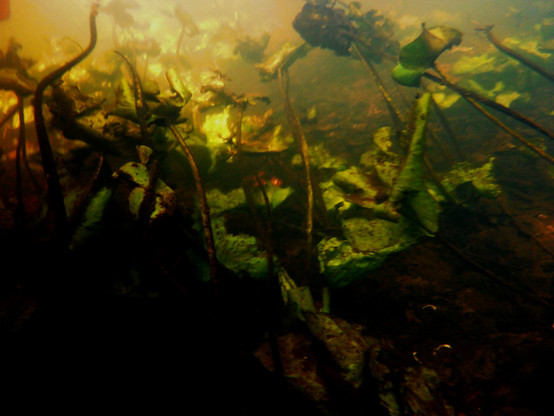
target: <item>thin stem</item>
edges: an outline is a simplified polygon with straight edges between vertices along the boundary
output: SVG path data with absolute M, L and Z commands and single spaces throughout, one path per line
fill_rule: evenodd
M 266 228 L 263 227 L 261 220 L 257 214 L 251 186 L 246 179 L 247 175 L 246 159 L 242 149 L 242 123 L 244 111 L 247 104 L 244 101 L 239 104 L 239 110 L 237 126 L 235 137 L 235 143 L 237 150 L 237 156 L 243 178 L 242 184 L 246 199 L 255 222 L 260 236 L 264 242 L 266 251 L 267 271 L 267 282 L 269 301 L 268 313 L 269 321 L 269 326 L 268 336 L 274 367 L 275 374 L 281 379 L 285 376 L 277 338 L 277 334 L 280 323 L 281 299 L 278 276 L 274 274 L 273 254 L 274 252 L 271 240 L 272 231 L 271 226 L 271 213 L 269 200 L 259 176 L 255 173 L 255 178 L 262 193 L 267 214 Z
M 494 101 L 481 96 L 472 91 L 462 87 L 445 78 L 441 73 L 440 77 L 427 72 L 422 75 L 428 79 L 441 85 L 444 85 L 460 94 L 463 98 L 468 97 L 475 101 L 497 110 L 527 125 L 528 126 L 554 140 L 554 132 L 551 132 L 534 121 L 519 113 Z
M 365 59 L 365 57 L 360 52 L 356 42 L 352 42 L 352 48 L 356 55 L 359 59 L 364 67 L 373 79 L 377 86 L 386 104 L 394 124 L 397 131 L 401 131 L 402 127 L 402 118 L 399 112 L 394 105 L 391 98 L 382 81 L 377 71 L 370 61 Z
M 22 150 L 25 144 L 25 126 L 24 107 L 23 96 L 18 95 L 19 134 L 16 152 L 15 162 L 16 184 L 16 189 L 17 203 L 15 211 L 16 223 L 24 219 L 24 213 L 25 215 L 23 200 L 21 169 L 21 161 L 23 150 Z
M 179 57 L 180 55 L 180 50 L 182 42 L 184 37 L 185 31 L 185 27 L 183 26 L 180 31 L 176 46 L 176 57 Z
M 458 140 L 449 122 L 444 113 L 438 104 L 434 99 L 431 93 L 431 104 L 441 123 L 446 133 L 458 156 L 463 158 L 464 156 Z
M 89 20 L 90 32 L 90 39 L 89 44 L 84 51 L 64 65 L 55 70 L 42 79 L 39 83 L 35 91 L 33 102 L 36 132 L 44 171 L 48 187 L 48 199 L 49 207 L 53 213 L 57 236 L 63 240 L 67 237 L 67 214 L 64 202 L 64 198 L 52 149 L 49 140 L 42 107 L 44 92 L 46 88 L 65 73 L 84 59 L 90 54 L 96 45 L 97 37 L 96 19 L 98 3 L 94 2 L 91 8 Z
M 306 234 L 307 255 L 306 266 L 306 274 L 305 279 L 308 279 L 311 261 L 311 256 L 313 241 L 313 221 L 314 199 L 314 186 L 312 180 L 312 175 L 311 171 L 308 145 L 300 122 L 293 109 L 288 92 L 289 79 L 288 75 L 288 71 L 281 68 L 278 72 L 279 84 L 280 89 L 283 96 L 286 115 L 291 128 L 291 132 L 299 148 L 304 166 L 305 170 L 307 193 Z
M 521 54 L 510 48 L 501 43 L 492 33 L 493 25 L 489 25 L 475 29 L 475 30 L 484 32 L 490 42 L 493 43 L 495 47 L 509 56 L 551 81 L 554 81 L 554 73 L 551 73 L 535 63 L 529 60 Z
M 180 133 L 174 125 L 169 125 L 169 129 L 181 146 L 190 165 L 195 181 L 200 207 L 203 229 L 206 242 L 206 247 L 208 256 L 211 280 L 213 285 L 216 297 L 219 293 L 218 288 L 217 272 L 216 274 L 217 266 L 215 244 L 212 229 L 209 208 L 203 184 L 198 167 L 192 154 L 186 142 Z
M 486 117 L 492 121 L 511 136 L 527 147 L 534 152 L 549 162 L 549 163 L 554 164 L 554 158 L 545 152 L 541 149 L 530 142 L 518 133 L 503 123 L 495 117 L 490 113 L 488 112 L 473 99 L 469 97 L 464 97 L 467 101 Z
M 550 163 L 554 164 L 554 158 L 545 152 L 541 149 L 530 142 L 518 133 L 503 123 L 497 118 L 487 111 L 478 103 L 476 99 L 468 95 L 462 95 L 463 98 L 479 111 L 479 112 L 492 121 L 511 136 L 527 147 L 534 152 L 546 160 Z M 445 75 L 443 74 L 435 68 L 444 81 L 449 83 L 450 81 L 447 80 Z

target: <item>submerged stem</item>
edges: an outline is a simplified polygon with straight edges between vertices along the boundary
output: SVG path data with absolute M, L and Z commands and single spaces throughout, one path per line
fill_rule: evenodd
M 286 115 L 290 126 L 292 134 L 299 148 L 304 166 L 306 180 L 307 194 L 306 233 L 307 256 L 306 265 L 306 280 L 308 277 L 310 268 L 312 247 L 313 243 L 313 222 L 314 200 L 314 185 L 313 185 L 308 146 L 301 124 L 292 106 L 288 92 L 288 71 L 281 68 L 278 72 L 279 86 L 283 96 Z
M 21 166 L 21 161 L 24 145 L 25 147 L 25 127 L 24 106 L 23 97 L 19 95 L 18 96 L 19 133 L 16 151 L 15 163 L 16 183 L 16 187 L 17 203 L 15 211 L 16 223 L 23 219 L 25 211 L 24 210 L 22 185 Z
M 237 150 L 237 157 L 242 174 L 242 184 L 246 199 L 260 236 L 263 241 L 266 250 L 267 272 L 267 284 L 269 300 L 268 310 L 269 326 L 268 337 L 273 361 L 275 374 L 282 380 L 284 373 L 283 366 L 277 339 L 277 335 L 280 324 L 281 296 L 278 277 L 274 272 L 273 256 L 274 252 L 271 239 L 272 235 L 270 202 L 266 192 L 258 174 L 254 175 L 263 197 L 266 210 L 266 228 L 262 227 L 262 222 L 256 210 L 251 184 L 246 179 L 248 172 L 246 164 L 247 160 L 242 150 L 242 122 L 246 103 L 242 101 L 239 105 L 239 110 L 237 126 L 235 137 L 235 142 Z
M 551 132 L 537 123 L 523 115 L 490 99 L 483 97 L 472 91 L 462 87 L 447 79 L 438 71 L 437 71 L 440 75 L 439 77 L 428 72 L 424 72 L 423 76 L 428 79 L 441 85 L 444 85 L 460 94 L 464 98 L 469 97 L 475 101 L 497 110 L 527 125 L 528 126 L 554 140 L 554 132 Z M 436 66 L 434 69 L 437 70 Z
M 98 3 L 94 2 L 91 8 L 89 20 L 90 32 L 89 46 L 77 56 L 65 64 L 44 77 L 39 83 L 35 91 L 33 102 L 36 132 L 44 171 L 48 187 L 48 200 L 49 206 L 54 216 L 57 237 L 64 239 L 67 235 L 67 214 L 64 202 L 64 198 L 52 149 L 49 140 L 42 108 L 44 92 L 48 86 L 89 55 L 95 47 L 97 39 L 96 17 L 97 15 Z
M 212 229 L 208 203 L 200 173 L 194 158 L 186 142 L 180 133 L 174 125 L 169 125 L 169 129 L 181 146 L 190 165 L 195 181 L 200 207 L 204 235 L 206 242 L 206 247 L 208 256 L 211 280 L 214 287 L 215 294 L 218 295 L 217 266 L 215 244 Z
M 364 67 L 373 79 L 377 86 L 388 108 L 395 127 L 399 133 L 402 129 L 402 119 L 399 112 L 394 105 L 391 98 L 382 81 L 377 71 L 370 61 L 366 59 L 360 52 L 356 42 L 352 42 L 352 48 L 356 55 L 359 59 Z
M 530 142 L 518 133 L 503 123 L 486 110 L 473 99 L 469 97 L 464 97 L 467 101 L 486 117 L 492 121 L 511 136 L 527 147 L 534 152 L 549 162 L 549 163 L 554 164 L 554 158 L 535 145 Z
M 501 43 L 492 33 L 493 25 L 489 25 L 475 29 L 475 30 L 484 32 L 490 42 L 498 49 L 519 62 L 551 81 L 554 81 L 554 73 L 551 73 L 535 63 L 529 60 L 521 54 L 510 48 Z
M 462 94 L 462 97 L 467 101 L 482 114 L 486 117 L 492 121 L 511 136 L 527 147 L 538 155 L 546 160 L 550 163 L 554 164 L 554 158 L 538 147 L 526 139 L 514 130 L 509 127 L 503 123 L 497 118 L 483 108 L 477 101 L 473 96 Z M 452 83 L 446 78 L 447 77 L 435 68 L 437 72 L 442 78 L 446 83 Z
M 463 157 L 464 156 L 458 140 L 451 125 L 450 124 L 444 113 L 440 107 L 431 94 L 431 104 L 441 123 L 443 127 L 446 132 L 448 137 L 456 152 L 459 157 Z

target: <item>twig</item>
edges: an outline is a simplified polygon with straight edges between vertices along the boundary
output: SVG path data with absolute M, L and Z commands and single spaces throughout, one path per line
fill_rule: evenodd
M 44 92 L 47 87 L 69 70 L 88 56 L 95 47 L 97 39 L 96 17 L 97 15 L 98 3 L 94 2 L 91 7 L 89 20 L 90 32 L 90 39 L 89 44 L 85 50 L 77 56 L 59 68 L 50 73 L 40 81 L 36 88 L 33 102 L 36 132 L 44 171 L 48 188 L 48 200 L 49 206 L 54 216 L 57 237 L 63 241 L 67 237 L 67 214 L 64 202 L 64 198 L 52 149 L 49 140 L 42 108 Z
M 521 54 L 510 48 L 501 43 L 492 33 L 493 25 L 487 25 L 485 26 L 476 28 L 475 30 L 484 32 L 487 37 L 489 41 L 493 43 L 495 47 L 509 56 L 543 76 L 551 81 L 554 81 L 554 73 L 551 73 L 535 63 L 529 60 Z

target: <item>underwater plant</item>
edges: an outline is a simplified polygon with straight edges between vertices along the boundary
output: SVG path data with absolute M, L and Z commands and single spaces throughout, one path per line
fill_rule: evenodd
M 462 33 L 453 28 L 445 26 L 435 26 L 428 29 L 422 23 L 422 33 L 414 40 L 402 48 L 399 55 L 399 63 L 393 70 L 392 74 L 394 79 L 399 83 L 406 86 L 419 86 L 421 78 L 427 68 L 433 67 L 437 58 L 444 52 L 452 47 L 461 43 L 462 39 Z
M 513 91 L 499 83 L 485 84 L 503 74 L 489 69 L 499 62 L 487 55 L 467 55 L 452 66 L 436 67 L 439 58 L 462 38 L 458 30 L 445 26 L 423 27 L 420 35 L 401 49 L 391 20 L 377 10 L 364 11 L 359 1 L 308 0 L 292 24 L 302 40 L 273 46 L 283 32 L 257 32 L 238 11 L 229 22 L 195 20 L 179 5 L 171 13 L 161 10 L 164 36 L 151 36 L 133 12 L 139 2 L 112 0 L 105 9 L 123 36 L 114 39 L 116 47 L 67 73 L 95 47 L 95 6 L 90 13 L 90 42 L 77 57 L 37 81 L 32 75 L 45 70 L 20 57 L 15 39 L 0 54 L 1 118 L 0 176 L 3 194 L 0 200 L 0 234 L 7 261 L 23 270 L 2 279 L 1 307 L 22 301 L 20 327 L 28 317 L 27 298 L 55 308 L 64 317 L 84 310 L 100 333 L 106 322 L 125 338 L 129 329 L 119 315 L 131 316 L 142 341 L 145 322 L 152 322 L 154 343 L 161 345 L 159 357 L 197 362 L 210 399 L 219 393 L 213 380 L 226 373 L 220 389 L 237 396 L 222 400 L 223 413 L 234 413 L 235 401 L 240 414 L 422 414 L 430 415 L 471 414 L 491 410 L 484 389 L 495 395 L 494 404 L 512 393 L 511 385 L 492 386 L 492 375 L 511 373 L 505 362 L 516 347 L 547 342 L 551 327 L 552 213 L 549 204 L 554 186 L 550 143 L 523 137 L 497 110 L 551 138 L 549 129 L 514 111 L 536 91 Z M 208 30 L 226 23 L 225 58 L 209 50 L 215 43 Z M 121 311 L 106 310 L 106 321 L 96 321 L 100 308 L 122 301 Z M 316 409 L 309 413 L 286 395 L 296 393 Z M 511 396 L 499 413 L 518 413 Z M 466 67 L 485 62 L 482 79 Z M 90 328 L 77 317 L 74 324 L 90 339 Z M 460 391 L 472 397 L 469 405 L 453 397 Z M 500 134 L 485 129 L 489 119 L 501 129 Z M 174 355 L 162 350 L 179 338 Z M 465 100 L 485 117 L 465 111 Z M 11 316 L 0 310 L 0 328 Z M 63 318 L 59 330 L 73 337 Z M 514 145 L 505 141 L 505 133 L 519 141 Z M 517 354 L 512 365 L 519 367 L 523 361 Z M 35 147 L 33 126 L 42 148 Z M 145 308 L 135 316 L 133 304 Z M 147 353 L 131 365 L 141 366 Z M 520 276 L 537 278 L 529 285 Z M 153 318 L 152 305 L 162 311 Z M 260 409 L 251 405 L 259 397 Z
M 499 50 L 540 74 L 549 80 L 554 82 L 554 73 L 548 71 L 537 64 L 524 57 L 524 56 L 503 44 L 497 39 L 492 32 L 494 25 L 486 25 L 488 26 L 478 27 L 475 29 L 478 31 L 484 32 L 487 37 Z
M 87 57 L 95 47 L 97 39 L 96 19 L 98 7 L 98 3 L 94 2 L 91 7 L 89 22 L 90 28 L 90 40 L 88 46 L 78 55 L 64 65 L 55 70 L 43 78 L 38 84 L 34 92 L 33 103 L 37 137 L 41 154 L 43 167 L 48 187 L 47 187 L 49 207 L 55 219 L 56 229 L 56 236 L 60 241 L 65 242 L 68 237 L 67 222 L 67 216 L 65 207 L 63 194 L 60 186 L 60 182 L 56 165 L 46 129 L 43 113 L 43 98 L 45 89 L 49 87 L 53 82 L 61 77 L 64 73 Z

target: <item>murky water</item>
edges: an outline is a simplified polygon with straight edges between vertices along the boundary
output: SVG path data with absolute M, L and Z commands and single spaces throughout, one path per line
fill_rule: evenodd
M 200 402 L 208 412 L 247 415 L 292 414 L 351 415 L 551 415 L 553 409 L 542 377 L 551 373 L 554 230 L 554 105 L 554 4 L 549 0 L 385 1 L 224 0 L 148 2 L 144 0 L 76 1 L 0 0 L 0 251 L 4 260 L 0 290 L 0 327 L 8 336 L 14 381 L 23 374 L 69 373 L 78 382 L 61 387 L 88 395 L 93 373 L 103 373 L 112 389 L 122 380 L 131 403 L 144 391 L 157 399 L 159 390 L 178 389 L 168 400 L 188 412 Z M 177 382 L 162 375 L 168 367 L 180 378 Z

